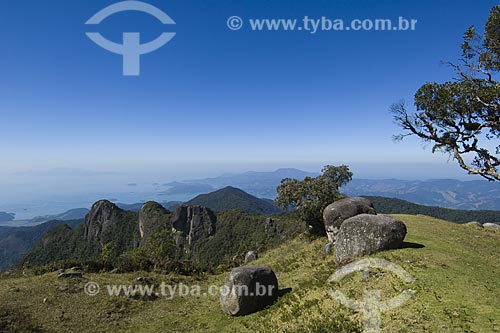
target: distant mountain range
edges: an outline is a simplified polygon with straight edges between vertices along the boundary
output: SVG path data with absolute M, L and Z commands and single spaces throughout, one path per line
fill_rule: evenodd
M 471 181 L 463 181 L 446 179 L 440 180 L 417 181 L 397 180 L 393 179 L 381 180 L 354 179 L 341 190 L 351 196 L 377 196 L 397 198 L 423 205 L 436 206 L 447 208 L 467 210 L 500 210 L 500 182 L 491 182 L 479 180 Z
M 490 182 L 481 180 L 465 181 L 442 179 L 418 181 L 391 179 L 374 180 L 366 179 L 354 179 L 340 190 L 350 196 L 380 196 L 400 199 L 423 205 L 436 206 L 446 208 L 468 210 L 500 210 L 500 182 Z M 166 196 L 184 198 L 190 198 L 229 187 L 238 188 L 255 197 L 267 199 L 269 205 L 276 196 L 276 188 L 283 178 L 290 178 L 303 179 L 308 176 L 314 177 L 319 174 L 289 168 L 268 172 L 247 172 L 239 174 L 228 174 L 218 177 L 193 180 L 187 180 L 162 184 L 161 188 L 154 194 L 159 197 Z M 13 221 L 15 214 L 5 213 L 0 213 L 0 226 L 13 226 L 32 225 L 54 220 L 69 220 L 83 218 L 88 211 L 85 207 L 71 210 L 61 214 L 36 217 L 29 220 Z M 139 211 L 143 203 L 116 203 L 123 210 Z M 157 201 L 167 209 L 172 210 L 183 202 L 179 201 L 165 201 Z M 248 211 L 248 207 L 239 207 L 240 209 Z M 217 207 L 218 204 L 212 203 L 212 207 Z
M 387 179 L 375 180 L 355 178 L 341 190 L 349 196 L 380 196 L 397 198 L 424 205 L 438 206 L 446 208 L 472 210 L 500 210 L 500 182 L 490 182 L 483 180 L 462 181 L 447 179 L 441 179 L 421 181 L 417 180 L 413 181 L 409 180 Z M 241 189 L 246 192 L 259 198 L 275 199 L 276 195 L 276 188 L 283 178 L 295 178 L 301 180 L 308 176 L 314 177 L 319 174 L 293 169 L 279 169 L 272 172 L 252 172 L 195 180 L 189 180 L 165 184 L 168 188 L 162 193 L 166 195 L 182 195 L 188 193 L 193 196 L 217 190 L 229 186 Z
M 193 180 L 187 180 L 179 182 L 175 182 L 164 184 L 168 188 L 161 194 L 168 195 L 189 194 L 193 196 L 217 190 L 229 186 L 237 188 L 259 198 L 275 199 L 276 195 L 276 188 L 284 178 L 291 178 L 302 179 L 308 176 L 316 177 L 319 173 L 313 173 L 291 168 L 283 168 L 272 172 L 257 172 L 251 171 L 240 174 L 228 174 L 218 177 Z

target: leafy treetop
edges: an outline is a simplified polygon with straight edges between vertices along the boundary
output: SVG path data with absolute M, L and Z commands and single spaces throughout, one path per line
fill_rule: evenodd
M 324 227 L 322 215 L 324 208 L 333 202 L 343 197 L 339 189 L 351 180 L 353 175 L 348 166 L 344 165 L 338 167 L 336 166 L 327 165 L 322 170 L 322 174 L 317 177 L 307 177 L 301 181 L 296 179 L 286 178 L 281 181 L 281 185 L 277 189 L 278 195 L 276 201 L 276 205 L 286 208 L 291 206 L 296 207 L 302 220 L 307 224 L 311 233 L 317 235 L 322 235 L 326 234 Z
M 459 64 L 448 63 L 458 75 L 454 80 L 443 83 L 426 83 L 415 94 L 416 113 L 407 112 L 404 102 L 393 104 L 391 108 L 395 121 L 403 130 L 402 134 L 395 136 L 395 140 L 401 140 L 405 137 L 414 135 L 421 138 L 426 142 L 433 143 L 433 152 L 440 151 L 447 153 L 457 161 L 460 167 L 470 174 L 477 174 L 491 181 L 500 179 L 500 146 L 499 142 L 500 136 L 500 83 L 496 80 L 500 69 L 500 6 L 495 6 L 491 11 L 485 29 L 484 36 L 479 35 L 474 27 L 470 27 L 465 33 L 462 47 L 462 55 Z

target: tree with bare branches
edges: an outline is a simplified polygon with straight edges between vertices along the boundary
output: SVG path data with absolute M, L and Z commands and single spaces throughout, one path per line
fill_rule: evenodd
M 392 104 L 391 109 L 395 121 L 404 131 L 394 138 L 399 141 L 408 136 L 418 136 L 426 142 L 433 144 L 433 152 L 440 151 L 448 154 L 458 162 L 459 166 L 470 174 L 479 175 L 491 181 L 500 180 L 500 143 L 500 84 L 497 80 L 500 69 L 500 6 L 494 6 L 490 13 L 483 36 L 477 33 L 473 26 L 466 31 L 462 47 L 462 55 L 459 63 L 447 63 L 455 70 L 457 78 L 444 83 L 426 83 L 415 94 L 415 112 L 409 112 L 403 102 Z

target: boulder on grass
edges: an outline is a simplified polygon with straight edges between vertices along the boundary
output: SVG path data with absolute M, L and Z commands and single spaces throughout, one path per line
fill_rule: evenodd
M 371 214 L 376 215 L 376 212 L 370 200 L 360 197 L 349 197 L 336 201 L 325 208 L 323 212 L 323 218 L 327 235 L 330 243 L 334 243 L 341 226 L 344 221 L 359 214 Z
M 385 250 L 400 248 L 406 235 L 407 231 L 406 227 L 404 223 L 389 216 L 385 215 L 379 215 L 361 214 L 344 221 L 340 229 L 335 246 L 334 257 L 336 264 L 340 266 L 356 258 L 366 255 Z
M 488 228 L 497 229 L 495 230 L 500 230 L 500 225 L 495 223 L 485 223 L 484 222 L 483 227 Z
M 223 311 L 233 316 L 238 316 L 253 313 L 261 310 L 275 302 L 278 296 L 278 281 L 274 272 L 269 267 L 251 266 L 243 266 L 232 270 L 221 292 L 220 302 Z

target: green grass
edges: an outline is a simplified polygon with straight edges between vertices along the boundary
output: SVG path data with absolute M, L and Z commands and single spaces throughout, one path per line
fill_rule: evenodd
M 198 277 L 185 277 L 147 273 L 112 274 L 86 274 L 82 280 L 58 280 L 55 273 L 36 276 L 3 277 L 0 281 L 0 332 L 244 332 L 362 332 L 362 316 L 343 306 L 329 296 L 327 291 L 332 287 L 340 290 L 350 297 L 361 299 L 363 290 L 380 289 L 385 299 L 395 296 L 403 289 L 410 288 L 416 290 L 415 296 L 404 305 L 382 315 L 382 332 L 500 332 L 500 232 L 446 222 L 423 216 L 396 215 L 408 226 L 407 242 L 422 244 L 423 248 L 408 248 L 379 253 L 373 256 L 386 259 L 402 267 L 417 279 L 408 287 L 390 273 L 373 269 L 368 279 L 362 279 L 361 274 L 356 273 L 337 284 L 329 284 L 325 281 L 336 269 L 332 256 L 322 255 L 325 239 L 310 240 L 307 236 L 302 235 L 263 255 L 255 264 L 270 266 L 278 275 L 280 288 L 293 288 L 271 307 L 258 313 L 234 318 L 221 313 L 218 296 L 144 299 L 123 296 L 110 298 L 102 293 L 95 297 L 86 296 L 82 290 L 86 282 L 94 281 L 100 284 L 135 284 L 138 276 L 146 277 L 149 283 L 159 284 L 163 281 L 168 284 L 181 282 L 187 285 L 200 284 L 204 292 L 209 285 L 222 285 L 228 273 Z M 14 287 L 20 288 L 18 292 L 10 291 Z

